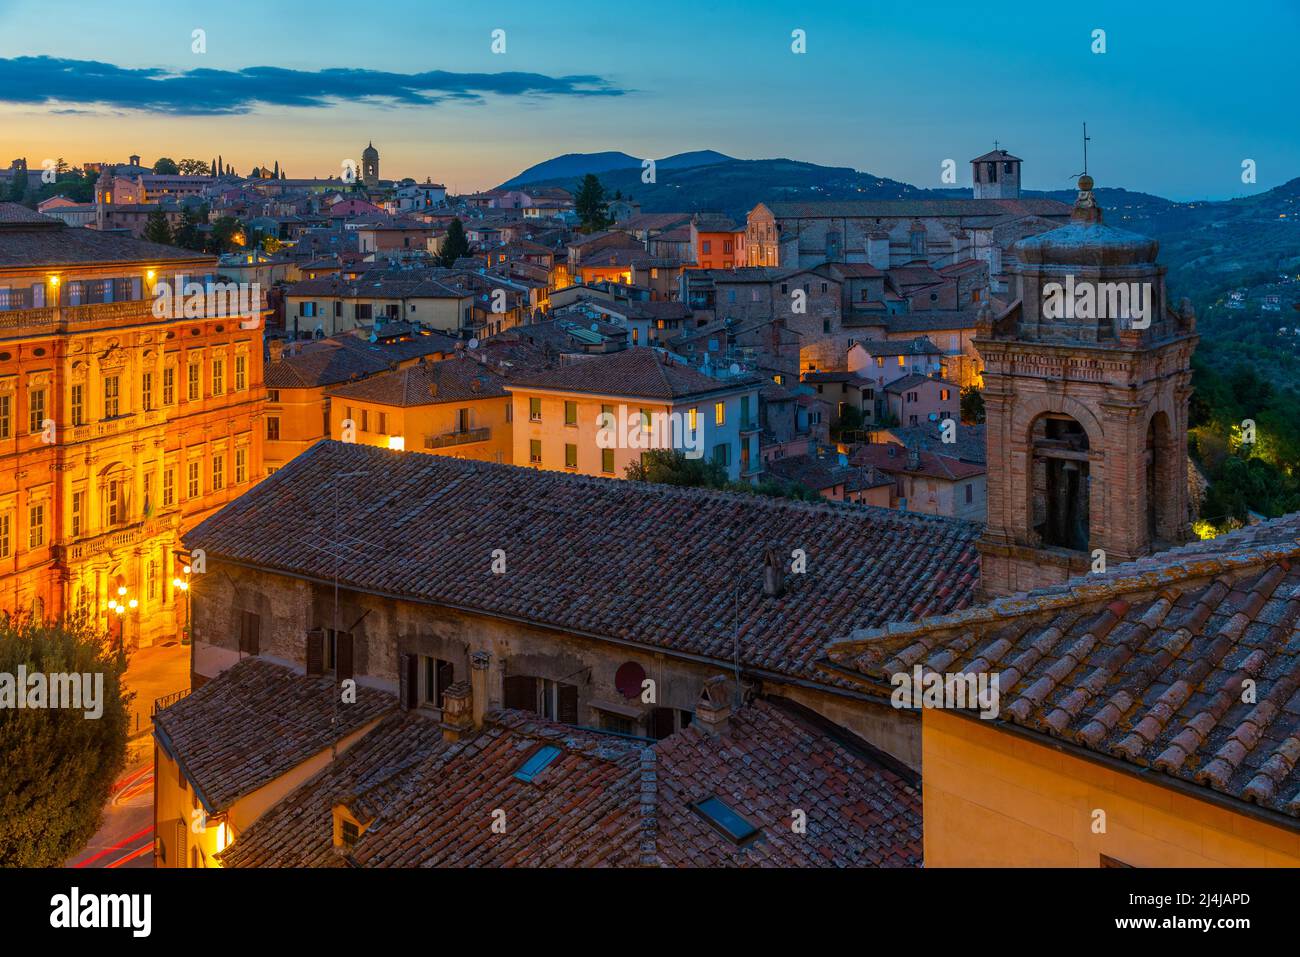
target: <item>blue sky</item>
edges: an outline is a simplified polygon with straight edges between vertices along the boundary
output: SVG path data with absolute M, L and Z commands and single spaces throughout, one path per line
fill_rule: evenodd
M 242 171 L 278 159 L 292 175 L 330 175 L 372 139 L 381 150 L 383 175 L 431 177 L 461 190 L 490 187 L 528 165 L 561 153 L 616 149 L 647 158 L 707 147 L 746 159 L 780 156 L 859 169 L 924 186 L 938 186 L 942 160 L 957 159 L 961 185 L 969 185 L 966 160 L 992 147 L 994 139 L 1023 158 L 1029 188 L 1064 188 L 1080 167 L 1080 122 L 1090 123 L 1090 169 L 1099 182 L 1184 199 L 1247 195 L 1300 176 L 1296 94 L 1300 89 L 1300 3 L 1173 4 L 980 2 L 814 3 L 783 2 L 463 3 L 393 0 L 381 3 L 148 0 L 132 3 L 0 0 L 0 153 L 71 161 L 223 155 Z M 1256 160 L 1258 184 L 1241 183 L 1241 162 Z M 806 30 L 807 53 L 790 52 L 793 29 Z M 1106 30 L 1106 53 L 1092 53 L 1092 30 Z M 207 53 L 191 51 L 194 29 L 206 30 Z M 494 29 L 505 30 L 506 53 L 490 51 Z

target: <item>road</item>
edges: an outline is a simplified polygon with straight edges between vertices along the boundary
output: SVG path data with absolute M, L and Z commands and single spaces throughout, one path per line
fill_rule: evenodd
M 77 857 L 70 861 L 68 866 L 78 868 L 153 867 L 153 792 L 154 770 L 151 753 L 148 760 L 127 772 L 115 783 L 113 793 L 104 811 L 104 817 L 100 829 Z

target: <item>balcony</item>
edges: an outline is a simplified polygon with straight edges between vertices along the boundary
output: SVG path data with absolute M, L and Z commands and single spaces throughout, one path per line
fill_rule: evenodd
M 488 441 L 490 437 L 490 428 L 485 427 L 474 429 L 450 432 L 435 436 L 425 436 L 425 448 L 430 450 L 481 442 Z

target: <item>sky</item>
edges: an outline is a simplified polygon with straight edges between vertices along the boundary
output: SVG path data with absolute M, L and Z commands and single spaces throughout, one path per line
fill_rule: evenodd
M 1299 62 L 1300 2 L 1057 3 L 992 0 L 873 2 L 627 0 L 620 3 L 406 0 L 363 3 L 328 0 L 135 0 L 0 0 L 0 164 L 10 159 L 124 162 L 128 156 L 210 159 L 219 153 L 241 172 L 278 161 L 290 176 L 336 175 L 373 140 L 385 178 L 431 178 L 460 193 L 492 187 L 534 163 L 565 153 L 619 150 L 647 159 L 707 148 L 745 159 L 782 157 L 860 170 L 925 187 L 940 187 L 944 159 L 956 160 L 959 186 L 970 186 L 969 160 L 998 144 L 1024 159 L 1025 188 L 1066 189 L 1082 168 L 1081 123 L 1089 123 L 1089 171 L 1099 183 L 1185 200 L 1251 195 L 1300 176 Z M 1256 183 L 1242 183 L 1242 163 L 1255 163 Z M 805 53 L 793 52 L 795 30 L 804 31 Z

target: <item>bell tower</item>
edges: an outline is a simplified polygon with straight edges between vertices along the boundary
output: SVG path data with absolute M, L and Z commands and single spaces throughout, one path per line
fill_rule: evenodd
M 362 153 L 362 183 L 368 188 L 376 188 L 379 184 L 379 154 L 371 142 Z
M 987 304 L 979 319 L 975 344 L 984 361 L 988 470 L 988 524 L 981 542 L 981 589 L 987 597 L 1041 588 L 1097 568 L 1114 566 L 1191 539 L 1187 469 L 1187 433 L 1191 356 L 1197 340 L 1194 313 L 1186 301 L 1176 310 L 1167 305 L 1164 267 L 1157 264 L 1158 242 L 1105 224 L 1093 195 L 1093 179 L 1085 174 L 1078 181 L 1078 197 L 1069 224 L 1018 242 L 1010 306 L 996 317 Z

